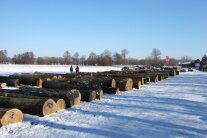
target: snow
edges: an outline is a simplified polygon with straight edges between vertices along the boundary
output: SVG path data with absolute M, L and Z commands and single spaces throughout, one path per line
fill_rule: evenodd
M 0 138 L 34 138 L 38 137 L 45 138 L 65 138 L 72 137 L 83 138 L 87 137 L 94 138 L 101 137 L 99 138 L 112 137 L 134 138 L 140 137 L 158 138 L 190 137 L 207 138 L 207 73 L 199 72 L 187 72 L 175 77 L 171 77 L 158 83 L 150 83 L 144 86 L 139 90 L 133 89 L 132 91 L 122 92 L 116 95 L 112 95 L 104 94 L 104 98 L 101 100 L 96 100 L 89 103 L 83 102 L 78 106 L 66 109 L 54 114 L 43 117 L 32 116 L 27 114 L 24 117 L 24 122 L 10 125 L 0 128 Z
M 61 73 L 61 74 L 65 73 L 69 73 L 69 71 L 70 65 L 24 65 L 6 64 L 0 64 L 0 74 L 1 76 L 5 76 L 10 75 L 14 73 L 31 73 L 38 72 L 55 73 Z M 121 70 L 121 67 L 117 66 L 79 66 L 80 70 L 80 72 L 97 72 L 115 70 Z M 73 69 L 74 68 L 77 66 L 73 65 Z

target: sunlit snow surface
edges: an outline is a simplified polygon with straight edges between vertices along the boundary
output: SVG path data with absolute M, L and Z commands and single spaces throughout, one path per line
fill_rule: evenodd
M 11 137 L 22 138 L 54 138 L 87 137 L 91 138 L 108 137 L 122 138 L 139 137 L 141 138 L 146 137 L 157 138 L 192 137 L 207 138 L 207 73 L 197 72 L 193 72 L 191 73 L 184 73 L 178 76 L 169 78 L 157 83 L 150 83 L 143 86 L 141 90 L 134 90 L 121 93 L 117 95 L 109 95 L 105 94 L 103 99 L 94 101 L 90 103 L 82 102 L 79 106 L 70 108 L 45 117 L 39 117 L 26 114 L 23 123 L 21 123 L 10 125 L 0 128 L 0 137 L 3 138 Z

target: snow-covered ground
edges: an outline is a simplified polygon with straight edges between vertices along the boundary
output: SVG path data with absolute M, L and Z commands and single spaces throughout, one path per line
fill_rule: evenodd
M 39 72 L 56 73 L 69 73 L 70 69 L 70 65 L 24 65 L 6 64 L 0 64 L 0 75 L 10 75 L 14 73 L 30 73 Z M 104 71 L 117 70 L 121 70 L 121 67 L 119 66 L 79 66 L 80 70 L 80 72 L 95 72 L 100 71 L 98 72 Z M 75 69 L 76 65 L 73 65 L 74 71 Z
M 90 103 L 82 102 L 79 106 L 70 108 L 45 117 L 39 117 L 26 114 L 23 123 L 21 123 L 10 125 L 0 128 L 0 138 L 8 138 L 12 137 L 21 138 L 66 138 L 75 137 L 79 138 L 86 137 L 92 138 L 107 137 L 140 138 L 146 137 L 157 138 L 192 137 L 207 138 L 207 73 L 197 72 L 193 72 L 191 73 L 184 73 L 178 76 L 169 78 L 157 83 L 150 83 L 142 87 L 142 89 L 123 92 L 117 95 L 109 95 L 105 94 L 103 99 L 94 101 Z

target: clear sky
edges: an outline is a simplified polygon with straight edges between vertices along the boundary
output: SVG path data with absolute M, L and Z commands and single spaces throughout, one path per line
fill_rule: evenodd
M 115 52 L 119 52 L 123 49 L 128 49 L 129 53 L 128 56 L 138 58 L 144 58 L 151 55 L 152 48 L 158 48 L 162 51 L 162 59 L 167 55 L 171 57 L 179 58 L 182 56 L 189 56 L 193 58 L 200 58 L 207 53 L 207 0 L 0 0 L 0 49 L 8 51 L 9 56 L 13 56 L 13 54 L 29 51 L 33 51 L 36 56 L 62 56 L 67 49 L 72 55 L 77 51 L 82 55 L 87 55 L 92 51 L 98 54 L 102 53 L 106 49 Z

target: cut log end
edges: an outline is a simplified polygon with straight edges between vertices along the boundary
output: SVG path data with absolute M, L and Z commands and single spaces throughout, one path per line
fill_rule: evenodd
M 0 81 L 0 88 L 4 88 L 8 85 L 5 83 L 1 83 Z
M 72 107 L 74 105 L 79 105 L 81 100 L 81 96 L 80 91 L 76 89 L 73 89 L 69 91 L 66 95 L 68 97 L 69 101 L 69 106 Z
M 61 110 L 65 109 L 66 107 L 66 103 L 64 99 L 59 99 L 57 100 L 56 101 L 57 106 L 59 112 L 60 109 Z
M 133 82 L 131 78 L 130 78 L 128 79 L 127 80 L 125 86 L 125 90 L 127 91 L 132 90 L 133 84 Z
M 99 90 L 97 90 L 96 95 L 96 99 L 100 99 L 98 100 L 102 99 L 103 95 L 103 90 L 101 89 Z
M 138 81 L 137 84 L 137 89 L 141 89 L 141 81 Z
M 37 81 L 37 86 L 40 86 L 41 88 L 43 81 L 43 80 L 39 78 Z
M 6 125 L 15 123 L 22 122 L 23 118 L 23 114 L 20 110 L 15 108 L 13 109 L 0 108 L 0 116 L 1 114 L 0 119 L 0 126 L 4 126 Z
M 116 88 L 116 80 L 114 79 L 112 79 L 111 87 Z
M 51 114 L 57 112 L 58 108 L 56 102 L 54 100 L 50 99 L 48 99 L 44 104 L 42 110 L 43 116 Z

